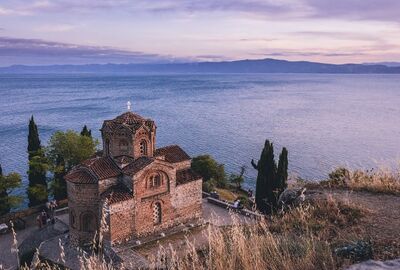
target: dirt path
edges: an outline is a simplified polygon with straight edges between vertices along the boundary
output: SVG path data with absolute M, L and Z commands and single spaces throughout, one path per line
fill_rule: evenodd
M 400 257 L 400 196 L 373 193 L 361 191 L 353 191 L 337 189 L 329 190 L 323 189 L 325 190 L 319 190 L 326 194 L 331 195 L 334 199 L 347 201 L 365 210 L 366 210 L 364 216 L 358 226 L 360 238 L 370 239 L 372 241 L 374 250 L 374 259 L 391 259 Z

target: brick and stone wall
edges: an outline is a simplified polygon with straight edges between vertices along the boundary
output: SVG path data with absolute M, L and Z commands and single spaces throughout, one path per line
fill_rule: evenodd
M 99 226 L 99 219 L 100 215 L 99 210 L 100 203 L 99 202 L 99 193 L 97 184 L 79 184 L 67 182 L 68 199 L 70 222 L 70 235 L 71 243 L 76 245 L 88 243 L 93 240 L 95 233 Z M 90 223 L 84 224 L 85 220 Z
M 109 207 L 110 212 L 109 219 L 109 239 L 112 243 L 125 241 L 132 237 L 135 233 L 135 222 L 134 199 L 128 200 L 111 204 Z
M 198 180 L 179 185 L 176 187 L 175 192 L 172 197 L 172 206 L 176 209 L 176 213 L 175 220 L 180 223 L 185 223 L 190 220 L 202 217 L 202 196 L 201 192 L 202 186 L 202 179 Z

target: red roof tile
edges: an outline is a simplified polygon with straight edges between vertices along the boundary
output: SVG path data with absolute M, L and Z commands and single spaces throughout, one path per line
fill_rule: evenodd
M 122 169 L 125 174 L 132 175 L 136 174 L 138 172 L 148 165 L 152 163 L 155 160 L 152 158 L 148 158 L 150 157 L 142 156 L 144 157 L 140 157 Z
M 201 176 L 196 173 L 191 169 L 190 168 L 188 169 L 180 170 L 176 172 L 176 185 L 179 185 L 187 183 L 193 181 L 200 180 L 201 178 Z
M 104 120 L 102 129 L 107 128 L 114 130 L 118 128 L 125 127 L 126 127 L 132 131 L 137 129 L 144 124 L 149 127 L 151 128 L 154 124 L 154 120 L 144 118 L 141 116 L 132 112 L 126 112 L 112 120 Z
M 108 199 L 108 204 L 113 204 L 119 202 L 128 200 L 133 198 L 133 196 L 132 191 L 131 191 L 124 185 L 120 183 L 120 184 L 111 187 L 101 194 L 101 198 L 106 199 Z
M 74 168 L 65 176 L 65 180 L 75 183 L 95 183 L 101 180 L 118 176 L 122 173 L 118 166 L 111 157 L 96 157 L 84 161 L 79 165 Z
M 97 183 L 97 181 L 94 176 L 90 174 L 90 173 L 83 169 L 76 169 L 78 170 L 73 170 L 68 173 L 65 177 L 65 180 L 75 183 L 90 184 Z
M 134 158 L 130 156 L 126 155 L 122 155 L 114 157 L 114 159 L 118 164 L 119 162 L 119 165 L 123 164 L 127 164 L 133 162 L 134 160 Z
M 97 176 L 98 180 L 106 179 L 108 178 L 115 177 L 121 174 L 121 171 L 118 166 L 111 157 L 107 156 L 109 157 L 98 157 L 86 160 L 81 163 L 81 164 L 89 169 Z
M 172 163 L 176 163 L 184 161 L 189 160 L 191 159 L 189 155 L 181 148 L 177 145 L 170 145 L 172 146 L 168 146 L 161 148 L 156 149 L 155 154 L 155 156 L 165 156 L 165 161 Z

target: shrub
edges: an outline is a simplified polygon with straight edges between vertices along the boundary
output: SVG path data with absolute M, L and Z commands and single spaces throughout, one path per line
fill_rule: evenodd
M 197 173 L 202 176 L 204 183 L 214 179 L 216 186 L 221 188 L 226 187 L 227 182 L 226 180 L 226 176 L 225 172 L 224 165 L 219 163 L 209 155 L 201 155 L 193 158 L 191 166 L 193 170 Z

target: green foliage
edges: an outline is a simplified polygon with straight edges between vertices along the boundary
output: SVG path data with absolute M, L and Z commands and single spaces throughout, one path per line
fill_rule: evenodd
M 53 181 L 51 185 L 53 193 L 56 199 L 64 199 L 66 196 L 66 184 L 64 178 L 64 176 L 72 167 L 77 165 L 81 162 L 91 157 L 95 154 L 98 141 L 89 136 L 83 136 L 72 130 L 65 131 L 67 132 L 58 131 L 53 134 L 49 141 L 49 145 L 47 148 L 47 157 L 50 162 L 50 168 L 54 175 Z
M 0 166 L 0 216 L 5 214 L 9 212 L 11 208 L 16 206 L 21 202 L 21 198 L 19 196 L 15 196 L 9 195 L 9 192 L 13 189 L 19 187 L 21 184 L 21 177 L 19 174 L 15 173 L 11 173 L 7 175 L 3 175 L 1 164 Z
M 67 132 L 57 131 L 55 132 L 50 139 L 48 148 L 47 149 L 47 155 L 50 161 L 53 166 L 53 171 L 59 171 L 59 166 L 63 166 L 67 172 L 69 170 L 74 166 L 77 165 L 84 160 L 89 158 L 95 154 L 98 141 L 90 137 L 85 136 L 81 136 L 76 132 L 71 130 L 65 131 Z
M 278 167 L 277 172 L 277 181 L 276 189 L 278 190 L 279 194 L 283 192 L 287 187 L 288 173 L 288 152 L 287 150 L 284 146 L 279 157 Z
M 202 186 L 202 190 L 205 192 L 209 193 L 213 191 L 215 191 L 215 189 L 217 186 L 217 184 L 214 179 L 210 179 L 210 180 L 206 182 L 204 181 L 203 180 Z
M 33 115 L 32 115 L 29 122 L 28 141 L 28 149 L 27 149 L 29 154 L 34 154 L 41 149 L 41 143 L 39 137 L 37 125 L 36 125 L 34 120 Z
M 350 171 L 347 169 L 343 167 L 338 167 L 340 168 L 337 168 L 330 173 L 329 172 L 329 177 L 328 181 L 324 181 L 330 185 L 334 186 L 345 187 L 349 181 L 350 177 Z
M 192 164 L 191 166 L 193 170 L 197 173 L 202 176 L 204 182 L 209 182 L 207 181 L 213 180 L 216 184 L 217 187 L 225 187 L 226 185 L 226 176 L 224 166 L 225 165 L 217 163 L 210 155 L 201 155 L 192 159 Z
M 276 176 L 276 170 L 277 172 L 276 164 L 274 158 L 273 144 L 266 140 L 259 160 L 256 165 L 252 159 L 252 164 L 255 169 L 258 170 L 258 173 L 256 185 L 256 195 L 255 197 L 258 210 L 264 213 L 270 213 L 272 210 L 274 198 L 275 196 L 273 192 L 273 182 Z
M 88 129 L 86 125 L 85 124 L 80 134 L 82 136 L 92 137 L 91 132 L 92 131 Z
M 42 190 L 47 190 L 47 180 L 46 175 L 48 168 L 48 164 L 41 146 L 41 143 L 39 138 L 38 129 L 32 116 L 29 122 L 28 143 L 29 168 L 28 171 L 29 186 L 28 190 L 29 206 L 34 206 L 43 203 L 47 201 L 47 195 L 40 194 L 40 197 L 37 197 L 35 191 L 33 194 L 31 187 L 35 187 L 40 185 Z
M 48 195 L 47 186 L 43 185 L 42 185 L 36 184 L 38 185 L 29 186 L 28 189 L 28 193 L 38 199 L 36 200 L 43 201 L 47 201 Z
M 231 174 L 229 178 L 229 181 L 235 185 L 237 190 L 239 190 L 241 187 L 241 185 L 244 181 L 244 175 L 246 171 L 246 166 L 242 165 L 240 169 L 240 173 L 238 174 Z
M 288 154 L 286 148 L 283 148 L 279 160 L 279 169 L 276 164 L 274 154 L 273 144 L 266 140 L 259 160 L 257 164 L 252 160 L 251 163 L 258 172 L 256 187 L 256 203 L 258 210 L 264 213 L 272 213 L 276 209 L 279 196 L 287 186 L 287 171 L 288 165 L 287 156 Z

